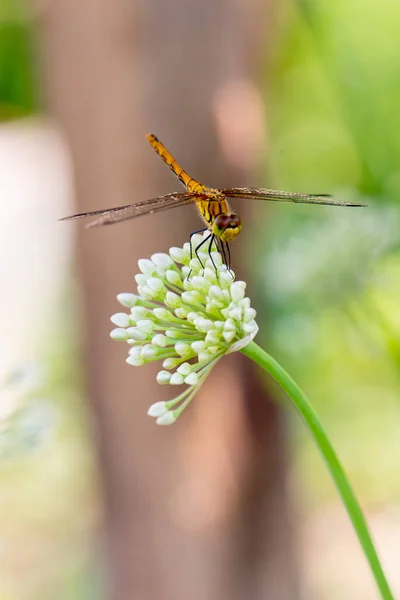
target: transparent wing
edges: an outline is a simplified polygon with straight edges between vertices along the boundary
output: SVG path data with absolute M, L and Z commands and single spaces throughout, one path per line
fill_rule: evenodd
M 341 206 L 351 206 L 356 207 L 367 206 L 364 204 L 355 203 L 342 201 L 329 195 L 321 194 L 307 194 L 274 190 L 261 188 L 230 188 L 218 190 L 227 197 L 234 198 L 245 198 L 259 200 L 285 202 Z
M 149 214 L 153 214 L 187 204 L 195 203 L 200 198 L 186 192 L 180 193 L 172 193 L 133 204 L 107 209 L 77 214 L 59 219 L 62 220 L 73 220 L 88 217 L 98 217 L 94 220 L 89 222 L 86 227 L 92 227 L 113 224 Z

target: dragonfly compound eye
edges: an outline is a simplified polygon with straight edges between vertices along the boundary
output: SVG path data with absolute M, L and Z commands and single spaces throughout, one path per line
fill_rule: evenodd
M 241 220 L 239 216 L 235 214 L 219 214 L 214 220 L 212 229 L 214 234 L 218 237 L 225 241 L 230 241 L 236 237 L 239 233 L 242 227 Z

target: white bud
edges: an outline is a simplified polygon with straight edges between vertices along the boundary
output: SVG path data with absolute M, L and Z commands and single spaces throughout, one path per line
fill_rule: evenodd
M 224 330 L 227 331 L 234 331 L 236 332 L 237 327 L 234 321 L 230 318 L 228 318 L 225 322 L 224 326 Z
M 175 350 L 178 355 L 182 357 L 184 357 L 190 354 L 192 350 L 190 345 L 186 343 L 182 342 L 179 342 L 175 344 Z
M 138 286 L 146 286 L 148 278 L 146 275 L 140 273 L 135 275 L 135 280 Z
M 199 332 L 205 333 L 209 331 L 209 330 L 213 328 L 213 321 L 200 317 L 195 321 L 194 325 Z
M 126 341 L 131 337 L 129 333 L 126 329 L 120 328 L 116 328 L 110 332 L 110 336 L 113 340 L 118 341 Z
M 135 340 L 140 341 L 146 340 L 149 336 L 144 332 L 140 330 L 135 327 L 130 327 L 126 330 L 130 337 Z
M 155 265 L 153 264 L 151 260 L 145 259 L 139 259 L 138 264 L 139 268 L 142 272 L 144 274 L 149 276 L 153 275 L 156 271 Z
M 197 374 L 197 373 L 192 372 L 194 373 L 191 373 L 185 378 L 184 383 L 191 386 L 196 385 L 198 384 L 199 378 Z
M 149 277 L 147 281 L 147 286 L 154 292 L 159 293 L 164 287 L 164 285 L 160 278 L 153 277 Z
M 149 407 L 148 412 L 147 414 L 152 417 L 159 417 L 166 414 L 168 410 L 166 406 L 166 402 L 160 401 L 153 404 Z
M 156 266 L 164 270 L 169 269 L 173 266 L 173 262 L 168 254 L 164 253 L 156 253 L 151 256 L 151 259 Z
M 181 330 L 177 329 L 167 329 L 165 333 L 166 336 L 172 339 L 177 339 L 181 338 L 182 334 Z
M 158 348 L 155 347 L 151 344 L 147 344 L 142 347 L 141 351 L 141 355 L 145 360 L 149 360 L 155 358 L 159 352 Z
M 138 321 L 146 318 L 149 313 L 148 309 L 144 307 L 136 306 L 131 309 L 131 317 L 134 322 Z
M 110 319 L 113 324 L 117 325 L 117 327 L 124 328 L 129 327 L 131 324 L 129 316 L 125 313 L 116 313 Z
M 183 301 L 190 304 L 196 302 L 196 299 L 193 292 L 191 291 L 184 291 L 181 296 Z
M 184 286 L 187 281 L 186 277 L 187 278 L 191 270 L 188 266 L 182 266 L 181 269 Z
M 255 309 L 251 308 L 245 308 L 244 311 L 243 319 L 245 323 L 249 323 L 250 321 L 254 320 L 256 316 L 256 312 Z
M 215 269 L 213 268 L 206 267 L 204 270 L 203 275 L 204 278 L 211 283 L 212 282 L 216 282 L 217 280 Z
M 244 298 L 246 285 L 245 282 L 241 281 L 237 281 L 232 284 L 230 289 L 231 297 L 234 302 L 238 302 L 242 300 Z
M 164 308 L 160 307 L 161 308 L 155 308 L 153 309 L 153 313 L 156 317 L 157 319 L 162 320 L 168 320 L 170 319 L 172 315 L 171 311 L 168 310 Z
M 191 324 L 194 324 L 195 320 L 200 317 L 199 316 L 196 312 L 192 311 L 188 313 L 186 319 L 187 317 L 187 321 Z
M 212 329 L 206 333 L 205 342 L 208 344 L 218 344 L 220 340 L 220 336 L 219 332 L 214 329 Z
M 152 339 L 152 343 L 154 346 L 161 347 L 165 347 L 167 342 L 167 339 L 165 335 L 161 334 L 155 334 Z
M 145 284 L 144 286 L 138 285 L 138 292 L 143 299 L 146 300 L 152 300 L 156 297 L 156 293 L 147 286 Z
M 224 290 L 225 291 L 225 288 L 229 288 L 232 284 L 233 278 L 234 280 L 234 275 L 232 271 L 230 273 L 226 270 L 220 270 L 219 273 L 219 281 L 220 285 Z
M 196 257 L 197 258 L 192 258 L 189 263 L 189 266 L 191 270 L 195 273 L 199 272 L 203 267 L 202 266 L 198 258 Z M 201 253 L 199 253 L 200 258 L 201 257 Z M 204 267 L 204 263 L 203 261 L 203 265 Z
M 226 342 L 229 343 L 234 339 L 236 335 L 236 331 L 224 331 L 222 334 Z
M 183 264 L 187 262 L 189 256 L 187 252 L 181 248 L 176 247 L 172 247 L 169 251 L 171 258 L 177 263 Z
M 197 354 L 204 351 L 206 346 L 205 342 L 203 341 L 196 341 L 191 343 L 191 347 L 193 351 Z
M 117 299 L 120 303 L 122 305 L 125 307 L 129 308 L 134 307 L 138 300 L 138 298 L 135 294 L 129 293 L 121 293 L 117 295 Z
M 177 370 L 177 372 L 185 376 L 186 376 L 190 373 L 192 368 L 190 364 L 187 362 L 185 362 L 181 364 Z
M 255 321 L 254 320 L 249 323 L 247 324 L 248 323 L 243 324 L 243 331 L 248 334 L 252 333 L 254 330 L 258 328 L 258 327 Z
M 168 358 L 163 361 L 162 365 L 164 369 L 173 369 L 177 367 L 180 361 L 180 359 L 174 358 Z
M 173 285 L 180 287 L 182 283 L 181 278 L 177 272 L 172 270 L 168 270 L 165 275 L 168 282 Z
M 126 361 L 129 365 L 134 366 L 142 366 L 144 363 L 145 362 L 143 358 L 142 357 L 138 357 L 135 355 L 131 355 L 127 357 Z
M 201 292 L 207 290 L 209 286 L 209 284 L 203 277 L 197 276 L 193 276 L 192 280 L 191 278 L 191 283 L 194 289 Z
M 176 317 L 180 318 L 181 319 L 186 319 L 188 313 L 187 309 L 183 308 L 184 307 L 180 307 L 176 309 L 175 312 Z
M 239 306 L 241 306 L 244 310 L 250 308 L 250 298 L 246 297 L 244 299 L 239 302 Z
M 210 298 L 217 300 L 222 300 L 223 298 L 222 290 L 216 285 L 211 285 L 208 291 L 208 294 Z
M 222 261 L 222 259 L 218 260 L 215 260 L 215 257 L 216 253 L 212 253 L 212 254 L 214 261 L 214 265 L 212 261 L 209 257 L 208 257 L 205 263 L 206 267 L 215 271 L 215 267 L 217 267 L 217 270 Z M 220 278 L 220 273 L 218 273 L 218 277 Z
M 231 309 L 229 313 L 230 317 L 236 321 L 241 321 L 243 316 L 242 311 L 243 310 L 239 307 L 234 307 L 236 308 Z
M 181 303 L 181 301 L 180 296 L 179 296 L 173 292 L 169 291 L 168 291 L 165 298 L 165 304 L 170 308 L 175 309 L 179 307 Z
M 171 377 L 171 373 L 170 373 L 167 371 L 159 371 L 157 375 L 156 379 L 159 384 L 168 384 L 170 381 Z
M 184 376 L 179 373 L 176 372 L 171 375 L 169 383 L 172 385 L 182 385 L 184 382 Z
M 204 240 L 204 238 L 202 234 L 194 234 L 191 239 L 192 246 L 193 250 L 199 246 Z M 206 235 L 209 235 L 209 232 L 206 232 Z
M 172 411 L 168 411 L 163 415 L 157 418 L 156 423 L 159 425 L 164 425 L 164 426 L 172 424 L 176 421 L 176 417 Z
M 152 332 L 154 328 L 154 322 L 149 319 L 144 319 L 146 320 L 141 320 L 137 321 L 136 326 L 139 330 L 147 334 L 153 333 Z

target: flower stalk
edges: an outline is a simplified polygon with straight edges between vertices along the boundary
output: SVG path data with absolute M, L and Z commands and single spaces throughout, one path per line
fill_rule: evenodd
M 256 363 L 273 377 L 286 393 L 293 404 L 302 417 L 311 433 L 326 464 L 350 518 L 383 600 L 395 600 L 393 596 L 376 551 L 364 516 L 359 503 L 351 487 L 343 468 L 333 447 L 315 411 L 306 396 L 295 382 L 279 363 L 253 341 L 240 351 Z

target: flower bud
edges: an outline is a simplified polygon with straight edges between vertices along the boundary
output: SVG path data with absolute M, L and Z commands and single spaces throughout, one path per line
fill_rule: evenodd
M 172 411 L 168 411 L 168 412 L 161 416 L 157 418 L 156 423 L 159 425 L 168 425 L 172 424 L 176 421 L 176 417 L 175 417 L 173 412 Z
M 125 328 L 130 326 L 131 324 L 129 316 L 125 313 L 116 313 L 110 319 L 113 324 L 117 325 L 118 328 Z
M 131 337 L 129 333 L 126 329 L 120 328 L 116 328 L 110 332 L 110 337 L 116 341 L 127 341 Z
M 138 300 L 138 298 L 135 294 L 129 293 L 121 293 L 117 295 L 117 299 L 120 303 L 122 305 L 125 307 L 129 308 L 134 307 Z
M 166 414 L 168 411 L 167 407 L 165 402 L 160 401 L 153 404 L 149 407 L 148 412 L 147 414 L 152 417 L 159 417 Z
M 170 373 L 167 371 L 159 371 L 157 375 L 156 379 L 159 384 L 168 384 L 170 381 L 171 377 L 171 373 Z M 157 415 L 153 415 L 151 416 L 155 416 Z
M 151 256 L 151 258 L 152 262 L 158 267 L 165 270 L 169 269 L 174 266 L 174 262 L 173 261 L 168 254 L 164 253 L 156 253 Z

